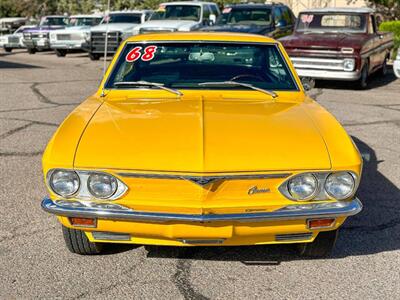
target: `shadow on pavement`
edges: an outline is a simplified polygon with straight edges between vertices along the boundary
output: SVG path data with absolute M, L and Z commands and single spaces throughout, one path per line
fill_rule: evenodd
M 28 69 L 37 68 L 41 68 L 43 67 L 33 65 L 20 63 L 10 62 L 2 60 L 0 60 L 0 69 Z
M 356 137 L 352 137 L 364 158 L 363 177 L 357 195 L 363 203 L 364 209 L 360 214 L 349 218 L 341 229 L 338 241 L 332 255 L 329 259 L 334 259 L 352 256 L 368 255 L 388 251 L 400 250 L 400 238 L 399 229 L 395 227 L 400 224 L 400 190 L 378 170 L 379 163 L 374 150 Z M 177 247 L 155 246 L 144 246 L 148 252 L 147 258 L 154 258 L 193 259 L 200 260 L 231 261 L 239 261 L 246 265 L 278 265 L 283 261 L 291 261 L 305 259 L 298 256 L 294 245 L 270 245 L 223 247 Z M 113 253 L 131 250 L 126 246 L 118 252 L 119 245 L 114 245 Z

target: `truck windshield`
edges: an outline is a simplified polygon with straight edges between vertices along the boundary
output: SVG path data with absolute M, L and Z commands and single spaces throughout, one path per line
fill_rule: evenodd
M 301 13 L 298 18 L 296 31 L 300 31 L 304 32 L 308 31 L 325 32 L 366 32 L 366 17 L 362 14 L 350 14 L 317 13 L 305 13 Z
M 185 20 L 198 21 L 200 20 L 201 10 L 200 6 L 196 5 L 164 5 L 166 6 L 161 5 L 158 10 L 153 13 L 150 20 Z
M 96 18 L 78 17 L 71 17 L 69 20 L 69 26 L 94 26 L 99 24 L 102 19 L 103 18 Z
M 174 43 L 160 42 L 154 43 L 148 42 L 144 44 L 127 44 L 121 53 L 107 81 L 105 88 L 116 88 L 123 89 L 129 86 L 121 83 L 138 82 L 149 82 L 173 89 L 246 89 L 242 86 L 233 85 L 232 82 L 242 83 L 265 90 L 294 90 L 298 89 L 290 71 L 278 47 L 273 44 L 263 44 L 203 42 L 188 42 Z M 228 87 L 226 82 L 230 82 Z
M 60 17 L 46 17 L 41 19 L 40 26 L 66 26 L 68 22 L 68 18 Z
M 102 23 L 106 23 L 107 18 L 108 18 L 108 23 L 129 23 L 140 24 L 141 22 L 141 14 L 111 14 L 107 17 L 107 15 L 102 22 Z
M 225 8 L 222 14 L 217 23 L 219 25 L 250 25 L 252 24 L 262 26 L 268 26 L 272 24 L 271 9 L 253 9 L 249 8 L 243 9 L 239 9 Z

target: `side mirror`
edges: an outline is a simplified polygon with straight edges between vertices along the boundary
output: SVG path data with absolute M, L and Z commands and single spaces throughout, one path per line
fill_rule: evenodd
M 287 22 L 284 20 L 282 19 L 276 23 L 275 25 L 278 29 L 279 28 L 287 26 Z
M 209 19 L 209 21 L 210 25 L 214 25 L 216 22 L 217 17 L 216 16 L 215 14 L 210 14 Z
M 300 78 L 304 89 L 306 92 L 309 91 L 314 88 L 315 84 L 315 80 L 312 78 L 307 77 L 304 77 Z

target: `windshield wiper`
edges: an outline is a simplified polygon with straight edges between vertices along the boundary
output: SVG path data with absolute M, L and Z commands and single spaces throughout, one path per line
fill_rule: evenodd
M 236 81 L 220 81 L 218 82 L 204 82 L 197 84 L 200 86 L 219 86 L 223 85 L 238 86 L 246 87 L 269 95 L 273 98 L 277 98 L 279 96 L 273 91 L 268 90 L 260 88 L 259 88 L 250 84 L 238 82 Z
M 114 83 L 114 86 L 118 87 L 119 86 L 143 86 L 156 87 L 160 89 L 164 90 L 177 95 L 179 96 L 183 96 L 183 93 L 175 89 L 170 88 L 166 87 L 161 83 L 157 83 L 145 81 L 125 81 L 121 82 L 118 82 Z

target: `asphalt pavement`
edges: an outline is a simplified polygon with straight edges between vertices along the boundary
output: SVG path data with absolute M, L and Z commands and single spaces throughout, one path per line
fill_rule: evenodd
M 337 299 L 400 299 L 400 81 L 391 73 L 387 77 L 375 76 L 371 81 L 371 88 L 365 91 L 354 90 L 353 85 L 334 82 L 319 84 L 309 93 L 338 118 L 354 139 L 364 158 L 364 172 L 358 195 L 365 207 L 363 212 L 347 221 L 342 229 L 333 256 L 326 259 L 304 259 L 297 256 L 292 246 L 221 247 L 178 248 L 125 246 L 112 247 L 104 256 L 82 256 L 71 254 L 64 245 L 60 226 L 54 217 L 40 210 L 40 201 L 46 194 L 41 167 L 41 155 L 49 139 L 63 119 L 82 101 L 96 90 L 102 75 L 102 61 L 92 62 L 85 54 L 74 54 L 60 59 L 50 52 L 30 55 L 23 51 L 15 51 L 10 54 L 0 51 L 0 299 L 22 298 L 111 299 L 131 298 L 146 299 Z

